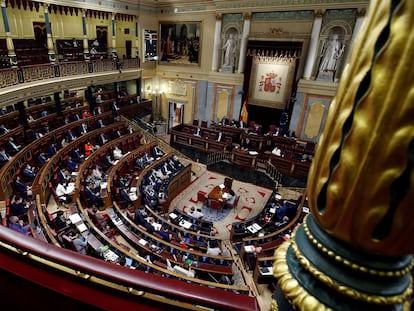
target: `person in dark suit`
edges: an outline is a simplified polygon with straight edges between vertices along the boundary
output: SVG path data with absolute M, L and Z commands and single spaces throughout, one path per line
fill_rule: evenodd
M 26 178 L 32 181 L 35 179 L 36 175 L 36 174 L 30 165 L 30 164 L 27 163 L 24 168 L 23 167 L 22 173 Z
M 37 159 L 40 164 L 44 164 L 50 160 L 50 158 L 46 156 L 47 155 L 43 152 L 41 152 L 37 158 Z
M 51 143 L 49 146 L 49 156 L 51 157 L 57 153 L 57 149 L 54 144 L 55 143 Z
M 216 141 L 219 142 L 223 142 L 224 140 L 224 134 L 222 132 L 218 132 L 220 133 L 217 133 L 216 137 Z
M 106 134 L 103 133 L 99 134 L 98 139 L 99 145 L 103 146 L 104 145 L 108 142 L 108 140 L 105 135 Z
M 88 127 L 86 123 L 83 123 L 79 126 L 78 131 L 80 135 L 82 135 L 86 134 L 88 131 Z
M 29 207 L 29 205 L 24 203 L 23 200 L 23 198 L 19 196 L 16 196 L 15 200 L 11 205 L 10 207 L 12 215 L 17 216 L 26 215 Z
M 67 137 L 67 141 L 69 142 L 73 141 L 77 138 L 70 129 L 69 131 L 68 129 Z
M 13 137 L 10 137 L 7 144 L 8 144 L 9 149 L 13 152 L 16 153 L 20 151 L 21 147 L 21 145 L 16 144 Z
M 3 164 L 7 162 L 12 158 L 6 153 L 4 148 L 0 148 L 0 164 Z
M 66 162 L 66 165 L 70 171 L 76 171 L 78 167 L 78 164 L 74 161 L 73 160 L 71 156 L 69 156 Z
M 28 195 L 32 195 L 31 186 L 29 186 L 21 180 L 20 176 L 18 174 L 15 178 L 14 183 L 14 190 L 19 193 L 20 193 L 22 197 L 26 198 Z
M 202 132 L 201 128 L 198 127 L 195 132 L 194 135 L 197 136 L 201 137 L 202 136 Z
M 73 161 L 78 162 L 78 163 L 83 161 L 84 159 L 84 155 L 80 153 L 78 148 L 74 148 L 71 153 L 71 154 Z
M 0 124 L 0 134 L 4 134 L 9 132 L 9 131 L 5 126 L 4 124 Z
M 100 119 L 96 121 L 96 126 L 97 128 L 101 128 L 105 126 L 102 120 Z
M 85 186 L 85 193 L 90 202 L 90 205 L 93 206 L 93 205 L 100 206 L 104 206 L 104 204 L 100 194 L 100 190 L 96 185 L 95 183 L 91 183 Z
M 118 115 L 117 114 L 120 108 L 118 107 L 116 102 L 114 101 L 111 105 L 112 114 L 114 115 Z

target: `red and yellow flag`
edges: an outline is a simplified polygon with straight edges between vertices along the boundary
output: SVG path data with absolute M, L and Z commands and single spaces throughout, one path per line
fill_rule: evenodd
M 240 115 L 240 120 L 246 123 L 248 122 L 248 117 L 247 102 L 247 98 L 246 98 L 243 104 Z

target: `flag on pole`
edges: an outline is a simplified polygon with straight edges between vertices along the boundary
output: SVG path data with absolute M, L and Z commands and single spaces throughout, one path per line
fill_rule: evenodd
M 247 101 L 247 97 L 248 99 L 247 95 L 246 98 L 243 104 L 240 115 L 240 121 L 242 121 L 246 123 L 248 122 L 248 118 Z

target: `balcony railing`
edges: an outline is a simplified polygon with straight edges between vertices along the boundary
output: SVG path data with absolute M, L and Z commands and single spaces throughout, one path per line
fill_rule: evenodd
M 4 69 L 0 70 L 0 88 L 5 88 L 24 83 L 39 81 L 41 80 L 58 78 L 86 74 L 108 72 L 117 70 L 117 60 L 105 59 L 103 60 L 99 60 L 87 62 L 67 62 L 55 64 L 46 64 Z M 122 62 L 122 70 L 133 69 L 139 69 L 139 59 L 124 59 Z

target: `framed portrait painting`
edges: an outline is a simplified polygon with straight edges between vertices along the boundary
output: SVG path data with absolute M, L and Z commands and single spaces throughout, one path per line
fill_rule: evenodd
M 159 64 L 188 65 L 198 66 L 200 64 L 201 38 L 201 22 L 160 22 L 160 27 L 159 34 L 160 32 L 159 49 Z
M 157 58 L 157 31 L 155 30 L 151 30 L 145 29 L 143 39 L 144 37 L 144 62 L 155 61 Z
M 249 90 L 249 103 L 261 106 L 280 109 L 284 109 L 290 98 L 296 63 L 294 58 L 285 59 L 255 56 L 253 60 Z

